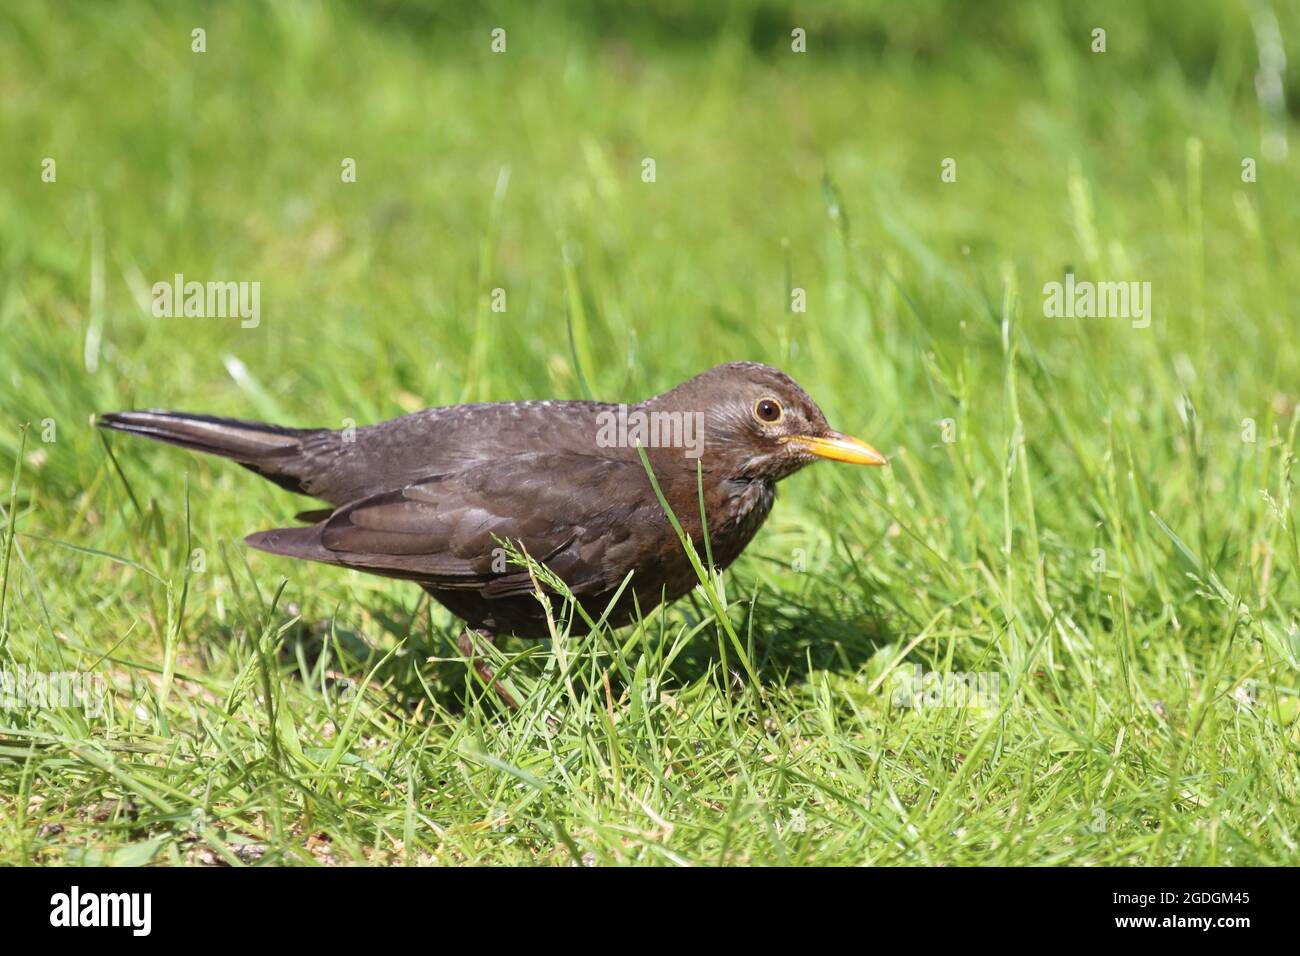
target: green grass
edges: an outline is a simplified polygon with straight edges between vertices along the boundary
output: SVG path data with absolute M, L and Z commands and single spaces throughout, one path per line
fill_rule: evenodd
M 0 709 L 0 863 L 1296 864 L 1300 788 L 1300 561 L 1293 494 L 1297 423 L 1300 182 L 1294 69 L 1282 113 L 1258 100 L 1255 16 L 1268 5 L 1014 5 L 994 20 L 953 3 L 821 5 L 662 3 L 660 18 L 591 0 L 548 18 L 524 6 L 242 4 L 13 5 L 0 12 L 0 547 L 0 671 L 95 671 L 112 689 L 104 717 L 62 707 Z M 772 518 L 740 562 L 707 588 L 627 629 L 545 642 L 505 641 L 499 656 L 524 705 L 505 713 L 470 678 L 454 647 L 457 623 L 410 585 L 248 552 L 239 541 L 309 505 L 230 464 L 93 430 L 92 413 L 155 406 L 337 428 L 453 401 L 539 397 L 643 398 L 723 360 L 764 360 L 793 374 L 839 426 L 890 454 L 886 471 L 819 465 L 783 483 Z M 152 318 L 148 286 L 174 275 L 262 282 L 262 321 Z M 1152 282 L 1154 321 L 1044 318 L 1041 287 L 1070 267 L 1082 278 Z M 996 673 L 1000 694 L 976 707 L 892 707 L 898 671 Z M 1277 127 L 1291 136 L 1292 159 L 1268 160 L 1260 138 Z M 1277 9 L 1290 63 L 1300 62 L 1295 7 Z M 809 53 L 788 53 L 789 24 L 807 24 Z M 488 32 L 506 26 L 508 53 L 490 54 Z M 1108 28 L 1108 53 L 1087 50 L 1094 25 Z M 207 53 L 190 53 L 192 27 L 207 29 Z M 342 158 L 357 159 L 358 182 L 340 183 Z M 940 182 L 942 158 L 958 160 L 958 182 Z M 807 313 L 790 312 L 790 288 L 806 290 Z M 491 289 L 507 290 L 507 313 L 490 310 Z M 1246 156 L 1258 160 L 1258 182 L 1241 182 Z M 57 160 L 57 182 L 40 181 L 45 156 Z

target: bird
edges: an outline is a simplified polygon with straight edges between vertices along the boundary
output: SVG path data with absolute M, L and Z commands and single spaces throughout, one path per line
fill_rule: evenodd
M 833 430 L 815 401 L 789 375 L 765 364 L 745 361 L 718 365 L 664 392 L 636 403 L 534 400 L 463 404 L 429 408 L 361 428 L 299 428 L 175 411 L 145 410 L 98 415 L 98 426 L 230 459 L 283 488 L 325 502 L 329 507 L 301 512 L 302 526 L 258 531 L 244 541 L 260 551 L 414 582 L 465 623 L 456 644 L 483 682 L 513 709 L 518 703 L 498 681 L 476 642 L 508 634 L 528 638 L 551 637 L 551 622 L 523 553 L 557 577 L 589 616 L 617 627 L 692 590 L 700 581 L 664 503 L 697 548 L 706 541 L 715 568 L 726 569 L 753 539 L 773 508 L 777 482 L 819 459 L 880 467 L 887 458 L 867 443 Z M 582 615 L 572 615 L 571 634 L 587 632 Z

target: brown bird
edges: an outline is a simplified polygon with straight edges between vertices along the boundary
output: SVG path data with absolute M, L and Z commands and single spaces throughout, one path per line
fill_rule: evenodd
M 491 641 L 501 633 L 540 638 L 550 633 L 528 569 L 506 559 L 505 541 L 552 570 L 594 619 L 601 615 L 629 572 L 636 572 L 607 619 L 611 627 L 689 592 L 699 581 L 654 490 L 637 449 L 642 446 L 666 502 L 703 554 L 699 469 L 713 561 L 719 569 L 729 566 L 751 540 L 772 509 L 776 482 L 818 459 L 882 466 L 887 461 L 875 448 L 830 429 L 820 408 L 790 376 L 760 363 L 741 362 L 717 366 L 662 394 L 630 406 L 584 401 L 524 401 L 435 407 L 355 430 L 300 429 L 179 412 L 141 411 L 105 414 L 98 425 L 229 458 L 284 488 L 326 501 L 334 508 L 299 514 L 310 526 L 256 532 L 245 539 L 250 546 L 269 552 L 416 582 L 468 625 L 457 644 L 489 687 L 495 676 L 475 651 L 471 631 Z M 576 614 L 572 631 L 586 631 Z

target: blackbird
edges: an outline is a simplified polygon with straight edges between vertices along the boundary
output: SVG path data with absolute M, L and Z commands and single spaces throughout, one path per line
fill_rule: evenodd
M 514 704 L 475 649 L 472 632 L 492 641 L 499 634 L 548 637 L 548 622 L 528 569 L 506 558 L 506 541 L 558 575 L 593 618 L 599 618 L 630 571 L 635 574 L 606 618 L 612 627 L 690 591 L 699 580 L 656 494 L 637 448 L 643 449 L 665 499 L 684 530 L 703 549 L 702 509 L 715 566 L 728 567 L 756 534 L 772 508 L 776 482 L 817 459 L 882 466 L 887 460 L 869 445 L 832 430 L 811 397 L 784 372 L 755 362 L 719 365 L 662 394 L 630 406 L 588 401 L 521 401 L 436 407 L 355 429 L 294 428 L 180 412 L 138 411 L 104 414 L 98 425 L 231 459 L 284 488 L 322 500 L 334 507 L 298 515 L 308 526 L 256 532 L 245 543 L 264 551 L 416 582 L 467 625 L 457 644 L 489 687 Z M 586 630 L 578 614 L 572 632 Z

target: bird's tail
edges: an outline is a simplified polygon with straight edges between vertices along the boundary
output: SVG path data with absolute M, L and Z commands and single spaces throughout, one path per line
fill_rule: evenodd
M 137 435 L 204 453 L 230 458 L 290 490 L 304 491 L 295 464 L 301 460 L 305 440 L 325 433 L 320 429 L 293 429 L 261 423 L 179 412 L 145 410 L 102 414 L 96 421 L 100 427 Z
M 243 461 L 253 461 L 278 454 L 296 453 L 303 437 L 312 431 L 286 428 L 260 423 L 178 412 L 148 410 L 104 414 L 98 417 L 97 424 L 101 427 L 138 435 L 202 452 Z

